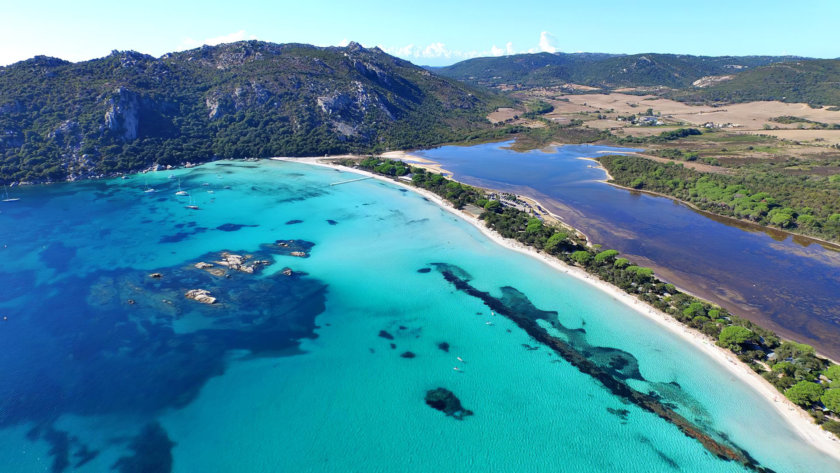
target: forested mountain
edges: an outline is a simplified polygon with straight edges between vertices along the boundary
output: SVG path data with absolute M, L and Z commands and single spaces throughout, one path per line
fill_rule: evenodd
M 560 85 L 571 83 L 603 88 L 664 86 L 674 88 L 688 87 L 703 77 L 731 74 L 774 63 L 802 60 L 792 57 L 754 56 L 737 57 L 729 56 L 716 57 L 649 53 L 651 54 L 620 55 L 585 53 L 539 53 L 469 59 L 450 66 L 431 69 L 443 75 L 472 83 L 493 87 L 504 84 L 517 84 L 527 87 Z
M 0 68 L 0 181 L 38 181 L 72 179 L 141 169 L 154 164 L 175 164 L 213 159 L 376 151 L 396 148 L 426 146 L 464 137 L 490 127 L 485 114 L 508 100 L 437 75 L 375 48 L 367 49 L 353 42 L 346 47 L 321 47 L 248 41 L 173 53 L 157 58 L 130 51 L 116 51 L 104 58 L 77 63 L 42 56 Z

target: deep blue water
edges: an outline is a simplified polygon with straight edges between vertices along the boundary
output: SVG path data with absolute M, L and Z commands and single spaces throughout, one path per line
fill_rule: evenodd
M 466 147 L 450 146 L 419 152 L 420 156 L 439 162 L 458 179 L 471 184 L 521 193 L 539 199 L 552 211 L 605 247 L 614 248 L 645 265 L 653 267 L 660 276 L 703 297 L 764 324 L 785 336 L 813 344 L 823 353 L 840 359 L 840 307 L 837 302 L 840 291 L 840 253 L 802 239 L 795 239 L 776 232 L 766 233 L 719 219 L 710 218 L 670 199 L 631 192 L 604 184 L 605 174 L 594 162 L 577 158 L 617 152 L 622 149 L 586 145 L 561 147 L 549 150 L 520 153 L 508 149 L 509 142 Z

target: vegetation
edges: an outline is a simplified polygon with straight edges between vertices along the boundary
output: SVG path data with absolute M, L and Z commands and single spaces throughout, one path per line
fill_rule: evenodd
M 504 205 L 479 189 L 461 184 L 434 173 L 399 162 L 370 157 L 361 161 L 343 160 L 341 164 L 360 167 L 377 173 L 393 176 L 401 169 L 408 170 L 413 185 L 429 190 L 446 199 L 459 209 L 470 203 L 486 210 L 480 216 L 487 226 L 506 238 L 510 238 L 554 256 L 567 264 L 574 265 L 669 314 L 677 320 L 717 340 L 718 345 L 730 350 L 794 402 L 806 409 L 825 430 L 840 435 L 840 366 L 816 355 L 813 346 L 788 341 L 782 342 L 775 333 L 730 313 L 725 309 L 680 291 L 673 285 L 659 280 L 650 268 L 638 266 L 612 249 L 597 249 L 588 245 L 586 241 L 564 229 L 546 224 L 526 211 Z
M 599 159 L 618 184 L 633 188 L 653 191 L 672 196 L 714 213 L 836 241 L 840 240 L 840 186 L 834 176 L 823 176 L 793 175 L 773 171 L 757 172 L 753 169 L 745 169 L 735 174 L 716 174 L 699 172 L 674 163 L 661 163 L 639 157 L 623 156 L 607 156 Z
M 539 53 L 469 59 L 450 66 L 432 69 L 443 75 L 464 81 L 492 87 L 504 84 L 515 84 L 525 87 L 559 86 L 571 83 L 603 88 L 651 86 L 665 86 L 675 88 L 689 87 L 695 81 L 703 77 L 734 73 L 738 66 L 747 69 L 759 67 L 778 62 L 801 60 L 801 58 L 761 56 L 735 57 L 712 57 L 651 53 L 628 55 L 619 55 L 588 53 Z
M 799 59 L 776 63 L 741 71 L 729 80 L 718 82 L 702 89 L 693 89 L 678 91 L 668 94 L 678 100 L 697 102 L 745 102 L 765 100 L 776 100 L 794 103 L 807 103 L 815 106 L 830 105 L 840 105 L 840 90 L 837 86 L 837 78 L 840 73 L 840 60 L 833 59 L 819 60 L 805 60 Z
M 75 63 L 42 56 L 0 68 L 0 182 L 37 182 L 100 176 L 143 169 L 155 165 L 174 165 L 223 158 L 317 155 L 429 146 L 445 142 L 492 137 L 507 132 L 504 128 L 493 127 L 485 118 L 487 112 L 513 101 L 433 74 L 410 63 L 388 55 L 377 48 L 367 49 L 354 43 L 342 48 L 249 41 L 173 53 L 157 58 L 133 52 L 115 52 L 104 58 Z

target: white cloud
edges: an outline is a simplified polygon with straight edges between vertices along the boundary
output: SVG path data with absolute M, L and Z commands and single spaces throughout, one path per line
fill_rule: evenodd
M 516 54 L 515 50 L 512 42 L 507 42 L 504 48 L 498 47 L 495 45 L 492 46 L 490 50 L 490 55 L 495 56 L 511 55 Z
M 201 41 L 195 40 L 191 38 L 186 38 L 182 43 L 182 47 L 187 48 L 193 48 L 205 45 L 214 46 L 219 44 L 236 42 L 246 40 L 254 40 L 258 38 L 254 35 L 248 35 L 244 29 L 239 31 L 211 38 L 207 38 Z
M 542 31 L 540 35 L 539 44 L 539 50 L 543 52 L 555 53 L 559 50 L 556 45 L 557 39 L 550 33 L 546 31 Z
M 436 42 L 423 46 L 412 44 L 399 47 L 391 47 L 379 45 L 380 49 L 392 55 L 415 61 L 420 60 L 429 60 L 434 63 L 447 63 L 453 60 L 458 61 L 478 57 L 511 55 L 526 52 L 530 53 L 547 52 L 554 53 L 558 51 L 557 40 L 551 33 L 544 31 L 540 33 L 537 47 L 519 51 L 515 49 L 512 42 L 508 42 L 502 47 L 492 45 L 489 49 L 480 51 L 476 50 L 465 50 L 451 49 L 441 42 Z

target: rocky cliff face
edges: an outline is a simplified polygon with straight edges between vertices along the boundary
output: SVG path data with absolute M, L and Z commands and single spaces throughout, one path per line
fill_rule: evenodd
M 114 95 L 106 101 L 107 108 L 104 117 L 105 127 L 111 132 L 127 141 L 135 140 L 138 135 L 139 113 L 139 107 L 137 94 L 127 90 L 123 87 L 119 87 L 114 91 Z
M 39 181 L 94 176 L 143 168 L 154 164 L 167 165 L 221 158 L 258 157 L 277 155 L 319 155 L 354 151 L 359 152 L 432 145 L 489 127 L 484 114 L 506 100 L 438 76 L 374 48 L 368 49 L 354 42 L 345 47 L 322 48 L 300 44 L 277 44 L 249 41 L 168 54 L 158 58 L 130 51 L 116 51 L 104 58 L 75 64 L 42 56 L 0 69 L 0 181 Z

